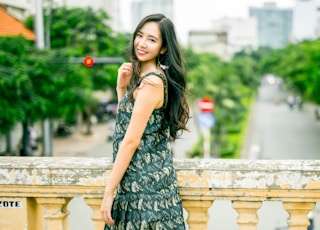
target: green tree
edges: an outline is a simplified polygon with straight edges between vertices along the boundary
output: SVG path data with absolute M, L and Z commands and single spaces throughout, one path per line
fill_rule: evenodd
M 26 67 L 23 62 L 25 59 L 28 48 L 32 45 L 21 37 L 10 38 L 2 37 L 0 41 L 0 104 L 1 111 L 0 116 L 0 133 L 5 134 L 10 131 L 17 122 L 24 120 L 26 116 L 25 111 L 29 104 L 33 99 L 33 97 L 28 90 L 28 85 L 30 85 L 30 80 L 26 72 Z
M 87 56 L 100 57 L 122 57 L 129 40 L 129 36 L 125 34 L 119 34 L 113 31 L 111 27 L 106 24 L 110 17 L 102 10 L 95 11 L 90 8 L 67 8 L 63 7 L 54 9 L 45 17 L 46 25 L 50 28 L 45 31 L 50 31 L 50 43 L 51 49 L 56 51 L 56 60 L 61 62 L 65 61 L 69 58 L 79 58 Z M 116 85 L 117 65 L 104 65 L 96 64 L 91 68 L 86 68 L 80 63 L 74 63 L 73 65 L 78 67 L 77 71 L 91 81 L 91 91 L 100 90 L 113 90 L 115 99 L 115 93 L 114 89 Z M 91 113 L 95 110 L 96 104 L 96 100 L 88 100 L 84 112 L 87 118 L 91 117 Z M 33 19 L 31 16 L 26 23 L 30 28 L 33 24 Z M 91 133 L 91 128 L 90 123 L 89 124 L 87 133 Z M 90 118 L 86 120 L 90 122 Z
M 51 23 L 44 23 L 50 26 L 50 48 L 54 50 L 66 50 L 61 52 L 66 56 L 63 57 L 59 55 L 61 59 L 65 58 L 90 56 L 97 57 L 122 57 L 129 42 L 130 38 L 127 34 L 117 34 L 107 23 L 109 16 L 102 10 L 95 11 L 91 8 L 67 8 L 63 7 L 53 9 L 50 14 L 45 17 L 45 21 L 50 20 Z M 101 65 L 96 64 L 93 68 L 85 70 L 86 69 L 81 69 L 91 79 L 93 88 L 97 90 L 113 89 L 116 83 L 117 69 L 115 66 Z M 29 28 L 33 28 L 33 17 L 29 17 L 26 24 Z
M 73 65 L 66 63 L 56 63 L 55 60 L 56 55 L 51 51 L 47 50 L 38 50 L 29 42 L 20 37 L 16 38 L 0 38 L 0 70 L 1 76 L 0 84 L 1 94 L 0 103 L 2 110 L 0 117 L 1 126 L 0 132 L 6 134 L 18 122 L 22 122 L 23 126 L 23 145 L 26 146 L 28 141 L 28 128 L 33 122 L 47 118 L 59 118 L 71 113 L 75 113 L 84 110 L 88 102 L 92 101 L 92 91 L 91 80 L 87 77 Z
M 25 131 L 30 123 L 47 118 L 64 118 L 68 120 L 72 119 L 77 113 L 85 111 L 89 117 L 96 104 L 93 94 L 93 90 L 104 90 L 115 87 L 116 81 L 117 66 L 96 65 L 92 68 L 86 68 L 82 63 L 68 63 L 68 59 L 72 57 L 84 57 L 88 55 L 96 57 L 123 56 L 124 50 L 129 40 L 129 36 L 115 33 L 106 23 L 108 16 L 102 11 L 94 11 L 90 9 L 76 9 L 56 8 L 45 18 L 45 23 L 49 28 L 44 31 L 50 31 L 51 50 L 38 50 L 34 48 L 32 43 L 20 38 L 0 38 L 0 86 L 1 92 L 0 105 L 3 112 L 0 116 L 0 132 L 5 134 L 18 122 L 23 122 Z M 33 18 L 31 17 L 26 21 L 31 29 L 33 26 Z
M 319 59 L 320 57 L 320 39 L 313 41 L 307 41 L 297 44 L 293 44 L 289 45 L 283 49 L 277 50 L 274 51 L 261 60 L 261 68 L 264 73 L 274 73 L 284 79 L 288 89 L 289 90 L 296 92 L 302 95 L 305 100 L 309 100 L 319 104 L 320 102 L 320 73 L 319 75 L 320 69 Z
M 227 62 L 223 61 L 213 54 L 204 53 L 200 54 L 195 53 L 190 50 L 184 50 L 184 56 L 186 56 L 186 63 L 189 88 L 191 95 L 194 100 L 204 97 L 208 97 L 214 100 L 216 108 L 213 113 L 216 120 L 216 123 L 213 129 L 213 137 L 214 155 L 219 157 L 227 156 L 231 157 L 237 154 L 240 150 L 242 141 L 232 137 L 235 133 L 238 137 L 243 129 L 241 125 L 247 111 L 247 102 L 252 96 L 254 91 L 257 87 L 257 74 L 254 74 L 254 68 L 257 68 L 252 59 L 246 57 L 238 57 L 234 62 Z

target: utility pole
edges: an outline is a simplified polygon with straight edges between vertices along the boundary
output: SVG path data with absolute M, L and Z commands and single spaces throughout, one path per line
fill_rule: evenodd
M 42 0 L 36 0 L 36 9 L 35 22 L 36 40 L 36 47 L 39 49 L 43 49 L 45 48 L 44 37 L 44 32 L 43 19 L 43 15 Z
M 45 47 L 44 33 L 43 12 L 42 0 L 36 0 L 36 10 L 35 21 L 36 41 L 36 47 L 39 49 L 44 49 Z M 51 124 L 50 119 L 46 118 L 42 123 L 42 148 L 43 146 L 42 152 L 42 156 L 53 156 L 52 151 L 53 147 L 52 145 Z

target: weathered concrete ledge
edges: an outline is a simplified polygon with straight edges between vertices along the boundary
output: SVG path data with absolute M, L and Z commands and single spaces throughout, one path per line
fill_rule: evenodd
M 257 160 L 253 161 L 245 160 L 198 159 L 175 159 L 174 163 L 176 168 L 180 187 L 219 189 L 225 188 L 240 189 L 307 189 L 316 190 L 320 189 L 320 161 L 316 160 Z M 88 180 L 91 186 L 104 186 L 112 167 L 112 160 L 108 158 L 56 157 L 2 157 L 0 160 L 0 185 L 60 186 L 88 186 Z
M 307 214 L 314 209 L 316 202 L 320 201 L 320 161 L 314 160 L 232 160 L 210 159 L 175 159 L 174 162 L 177 173 L 179 189 L 183 202 L 183 206 L 188 212 L 187 222 L 190 230 L 206 229 L 209 218 L 208 210 L 215 200 L 223 199 L 232 201 L 232 206 L 239 214 L 237 222 L 240 230 L 255 230 L 258 222 L 257 212 L 265 200 L 281 201 L 285 210 L 289 213 L 288 223 L 289 229 L 300 230 L 306 229 L 309 224 Z M 51 157 L 0 157 L 0 200 L 6 204 L 19 203 L 19 208 L 0 208 L 0 215 L 5 222 L 0 222 L 0 229 L 61 230 L 67 229 L 67 218 L 69 214 L 66 208 L 71 199 L 76 196 L 82 196 L 86 204 L 92 208 L 93 212 L 92 219 L 95 229 L 103 229 L 104 224 L 99 213 L 103 191 L 113 165 L 111 158 Z M 23 221 L 16 221 L 18 217 Z

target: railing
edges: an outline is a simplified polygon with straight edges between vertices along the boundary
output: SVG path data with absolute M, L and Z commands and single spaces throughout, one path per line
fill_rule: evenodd
M 290 230 L 305 230 L 309 224 L 307 214 L 314 209 L 316 202 L 320 200 L 320 161 L 312 160 L 286 160 L 280 161 L 266 160 L 250 161 L 246 160 L 190 159 L 175 159 L 175 167 L 177 171 L 179 188 L 183 201 L 183 205 L 188 214 L 187 223 L 190 230 L 199 230 L 206 229 L 209 218 L 208 210 L 215 200 L 232 200 L 232 206 L 238 214 L 237 224 L 239 230 L 250 230 L 257 229 L 258 217 L 257 213 L 263 201 L 281 201 L 284 208 L 289 214 L 288 225 Z M 99 210 L 105 183 L 112 168 L 111 158 L 59 158 L 29 157 L 25 158 L 17 157 L 1 157 L 0 162 L 0 229 L 58 230 L 69 229 L 67 205 L 71 199 L 77 196 L 83 197 L 86 204 L 92 208 L 93 212 L 92 219 L 95 229 L 103 229 L 104 224 L 100 218 Z

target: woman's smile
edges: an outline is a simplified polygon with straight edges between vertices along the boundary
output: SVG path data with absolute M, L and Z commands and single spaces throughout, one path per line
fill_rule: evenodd
M 146 54 L 147 54 L 147 52 L 140 49 L 136 49 L 138 50 L 136 52 L 137 56 L 142 56 Z

